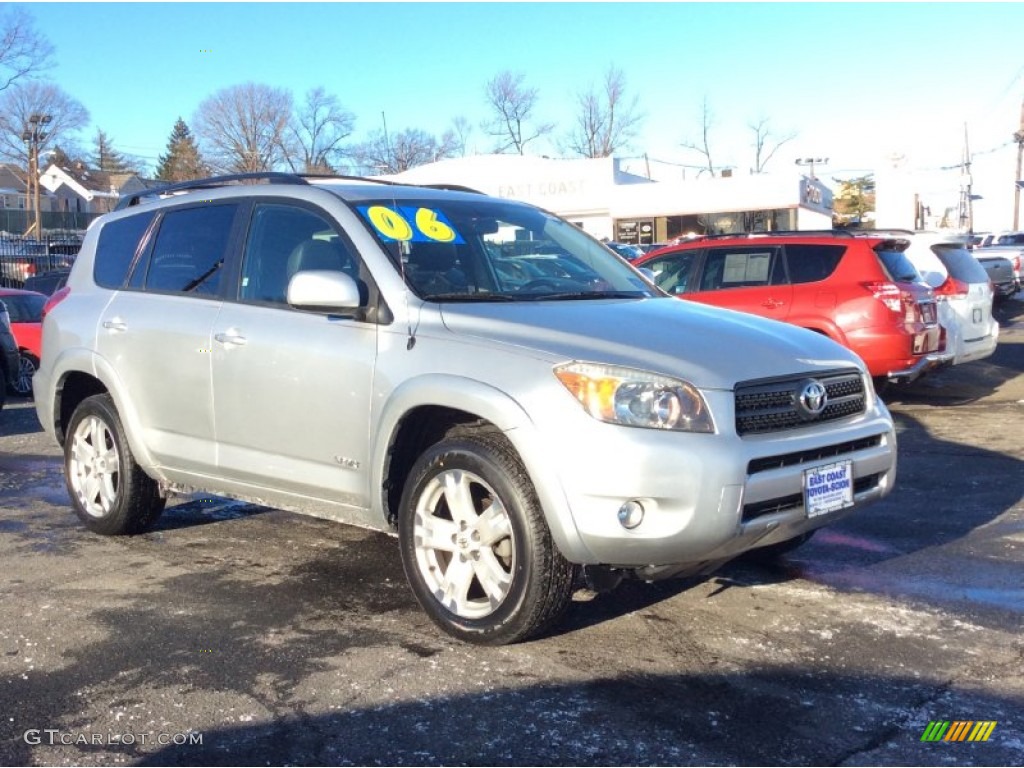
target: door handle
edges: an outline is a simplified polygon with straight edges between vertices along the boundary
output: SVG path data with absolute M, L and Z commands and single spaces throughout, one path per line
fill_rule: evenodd
M 762 302 L 762 306 L 767 308 L 774 309 L 783 306 L 784 302 L 779 300 L 772 299 L 768 299 Z
M 221 344 L 242 346 L 247 343 L 246 337 L 242 336 L 237 330 L 231 329 L 230 331 L 215 334 L 214 339 Z
M 108 320 L 102 322 L 102 327 L 109 330 L 117 332 L 122 332 L 127 330 L 127 323 L 118 317 Z

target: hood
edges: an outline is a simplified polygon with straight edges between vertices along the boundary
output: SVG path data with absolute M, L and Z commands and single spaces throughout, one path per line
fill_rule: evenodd
M 507 304 L 445 304 L 442 308 L 443 323 L 454 334 L 478 338 L 489 345 L 500 343 L 550 355 L 560 361 L 573 360 L 620 365 L 680 377 L 701 388 L 731 390 L 739 381 L 863 366 L 852 352 L 819 334 L 783 323 L 747 314 L 670 298 L 651 299 L 518 302 Z

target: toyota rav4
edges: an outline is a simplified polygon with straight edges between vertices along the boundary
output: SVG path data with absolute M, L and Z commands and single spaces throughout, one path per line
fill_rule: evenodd
M 583 577 L 602 587 L 628 576 L 648 580 L 706 572 L 748 550 L 782 551 L 894 487 L 896 446 L 893 423 L 860 359 L 821 334 L 747 315 L 676 301 L 576 226 L 535 207 L 470 191 L 394 185 L 367 180 L 267 174 L 200 181 L 141 193 L 91 225 L 66 286 L 49 299 L 44 320 L 42 361 L 34 380 L 38 418 L 64 449 L 66 481 L 74 511 L 90 530 L 102 534 L 138 534 L 154 526 L 170 493 L 209 492 L 377 529 L 396 535 L 407 578 L 418 601 L 440 628 L 463 640 L 497 645 L 540 633 L 560 616 Z

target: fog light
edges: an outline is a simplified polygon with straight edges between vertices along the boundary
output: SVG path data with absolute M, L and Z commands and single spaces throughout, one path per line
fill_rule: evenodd
M 632 500 L 622 505 L 618 512 L 618 519 L 621 525 L 627 529 L 633 529 L 640 525 L 643 520 L 645 511 L 642 505 L 638 501 Z

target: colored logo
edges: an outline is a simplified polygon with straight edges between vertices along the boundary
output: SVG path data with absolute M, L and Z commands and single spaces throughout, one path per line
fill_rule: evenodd
M 929 742 L 946 741 L 967 741 L 974 742 L 987 741 L 997 725 L 997 721 L 931 721 L 923 732 L 920 740 Z

